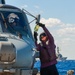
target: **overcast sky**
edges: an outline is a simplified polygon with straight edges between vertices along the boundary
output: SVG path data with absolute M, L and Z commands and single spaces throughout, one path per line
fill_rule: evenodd
M 59 46 L 60 48 L 60 54 L 61 52 L 64 57 L 66 57 L 67 55 L 68 59 L 75 59 L 75 0 L 6 0 L 6 4 L 10 4 L 16 6 L 20 8 L 24 8 L 28 11 L 34 15 L 40 14 L 41 15 L 41 19 L 40 22 L 44 23 L 48 29 L 52 34 L 54 37 L 56 46 Z M 33 23 L 29 26 L 31 26 L 32 32 L 33 33 L 34 28 L 35 24 Z M 41 31 L 41 27 L 38 32 L 40 33 Z

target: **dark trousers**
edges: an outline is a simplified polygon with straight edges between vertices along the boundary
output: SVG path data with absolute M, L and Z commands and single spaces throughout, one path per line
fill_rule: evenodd
M 56 65 L 53 65 L 43 68 L 40 69 L 40 74 L 43 75 L 59 75 L 59 74 L 57 70 Z

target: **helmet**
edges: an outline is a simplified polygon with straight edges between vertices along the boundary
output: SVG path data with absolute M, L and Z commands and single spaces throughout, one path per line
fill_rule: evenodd
M 41 40 L 42 36 L 46 36 L 46 33 L 44 32 L 42 33 L 41 33 L 39 37 L 40 41 L 43 41 Z
M 14 13 L 12 13 L 8 15 L 8 22 L 10 23 L 14 23 L 15 21 L 15 23 L 19 22 L 19 17 Z

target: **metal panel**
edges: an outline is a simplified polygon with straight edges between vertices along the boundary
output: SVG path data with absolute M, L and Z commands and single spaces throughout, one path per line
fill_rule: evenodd
M 32 75 L 32 70 L 21 70 L 21 75 Z

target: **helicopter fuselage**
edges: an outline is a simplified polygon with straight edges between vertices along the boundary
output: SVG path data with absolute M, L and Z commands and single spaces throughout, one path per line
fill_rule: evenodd
M 32 34 L 31 29 L 28 22 L 26 15 L 22 10 L 16 7 L 10 5 L 0 4 L 0 73 L 14 73 L 16 75 L 32 75 L 32 74 L 29 72 L 33 69 L 34 62 L 36 50 L 35 52 L 35 49 L 36 48 Z M 28 72 L 27 71 L 30 71 L 27 73 L 29 73 L 31 74 L 24 74 Z

